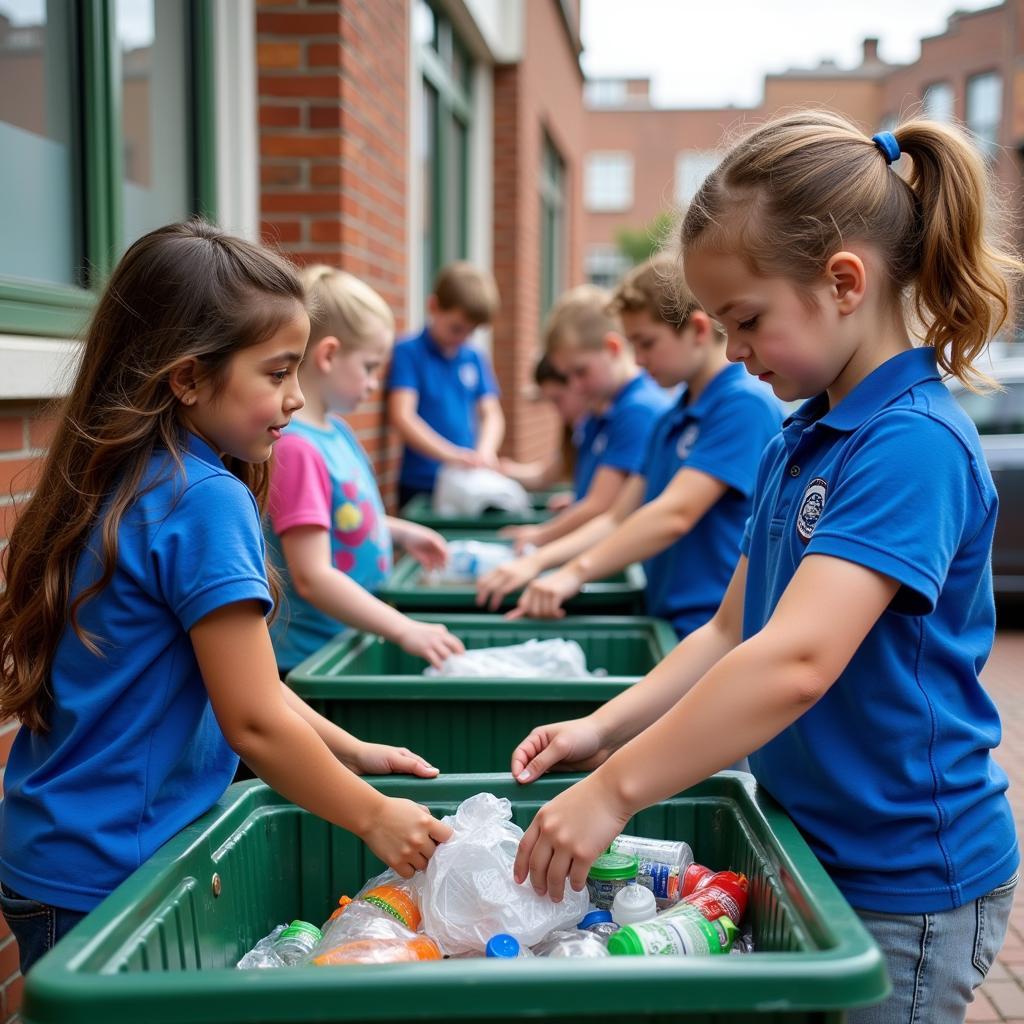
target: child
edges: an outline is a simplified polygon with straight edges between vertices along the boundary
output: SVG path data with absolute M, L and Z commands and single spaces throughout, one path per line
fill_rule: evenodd
M 611 507 L 628 476 L 640 469 L 654 423 L 672 402 L 669 396 L 638 368 L 622 334 L 620 319 L 608 311 L 610 293 L 593 285 L 581 285 L 565 293 L 554 306 L 545 327 L 545 345 L 550 360 L 589 406 L 605 410 L 586 419 L 580 440 L 574 476 L 575 503 L 544 524 L 508 528 L 502 533 L 515 539 L 518 551 L 529 545 L 541 546 L 566 535 Z
M 670 620 L 680 639 L 708 621 L 719 604 L 736 563 L 761 454 L 781 424 L 781 408 L 769 390 L 726 359 L 725 338 L 687 292 L 678 288 L 676 260 L 666 254 L 631 271 L 616 290 L 610 310 L 620 317 L 638 363 L 662 387 L 688 386 L 676 404 L 660 418 L 652 434 L 642 469 L 629 477 L 610 511 L 556 541 L 495 570 L 480 582 L 480 599 L 497 607 L 503 597 L 533 579 L 510 617 L 562 617 L 562 603 L 577 594 L 586 582 L 602 579 L 636 561 L 645 560 L 647 614 Z M 542 571 L 560 565 L 561 570 L 536 580 Z
M 646 679 L 584 719 L 539 728 L 513 753 L 512 771 L 526 782 L 556 764 L 601 768 L 541 809 L 521 845 L 514 872 L 559 899 L 566 877 L 581 890 L 589 865 L 634 812 L 685 789 L 746 753 L 759 783 L 784 807 L 882 948 L 894 990 L 885 1004 L 849 1014 L 852 1022 L 960 1021 L 994 959 L 1006 931 L 1019 857 L 1005 774 L 990 756 L 1000 737 L 999 715 L 977 679 L 995 634 L 990 554 L 998 501 L 975 429 L 941 382 L 942 372 L 970 382 L 974 363 L 1006 319 L 1011 284 L 1022 264 L 985 240 L 986 169 L 973 147 L 952 127 L 919 120 L 869 138 L 840 116 L 809 110 L 764 125 L 730 151 L 698 191 L 680 229 L 686 279 L 699 302 L 727 326 L 729 354 L 786 400 L 809 398 L 765 451 L 737 571 L 713 620 L 686 638 Z M 908 341 L 906 309 L 921 323 L 924 346 Z M 889 165 L 902 153 L 913 161 L 906 179 Z
M 89 327 L 77 375 L 35 492 L 17 522 L 3 557 L 7 588 L 0 598 L 0 714 L 21 720 L 6 769 L 0 820 L 0 906 L 18 942 L 22 972 L 175 833 L 211 807 L 231 780 L 240 756 L 274 789 L 306 809 L 361 836 L 378 857 L 409 878 L 451 831 L 412 801 L 385 798 L 357 774 L 399 771 L 430 777 L 438 773 L 406 750 L 363 743 L 315 713 L 279 681 L 265 617 L 272 607 L 257 502 L 265 493 L 271 448 L 303 401 L 295 376 L 310 331 L 300 281 L 283 259 L 198 221 L 154 230 L 131 245 L 112 275 Z
M 401 505 L 420 494 L 432 494 L 440 463 L 471 468 L 481 466 L 497 468 L 497 454 L 504 437 L 505 424 L 493 371 L 486 355 L 466 343 L 476 327 L 491 323 L 498 309 L 498 289 L 491 274 L 463 261 L 444 266 L 438 275 L 427 304 L 428 320 L 420 334 L 400 342 L 394 349 L 388 379 L 388 415 L 405 445 L 399 479 Z
M 562 430 L 561 445 L 547 458 L 531 463 L 521 463 L 505 458 L 500 459 L 499 468 L 506 475 L 516 480 L 532 491 L 554 486 L 571 475 L 575 465 L 577 448 L 585 429 L 588 416 L 587 406 L 577 391 L 569 387 L 567 378 L 555 368 L 546 353 L 537 362 L 534 373 L 534 379 L 540 398 L 555 407 Z M 549 511 L 559 511 L 573 502 L 572 492 L 563 492 L 552 496 L 548 503 Z
M 375 291 L 357 278 L 322 264 L 308 268 L 301 274 L 312 332 L 298 376 L 305 401 L 275 449 L 268 506 L 268 539 L 275 564 L 282 569 L 286 600 L 271 630 L 279 669 L 285 674 L 337 634 L 339 621 L 353 628 L 381 635 L 437 667 L 449 654 L 462 652 L 462 643 L 443 626 L 413 620 L 372 596 L 392 569 L 392 538 L 430 569 L 445 564 L 447 549 L 442 537 L 430 529 L 386 516 L 371 464 L 350 428 L 335 413 L 349 413 L 378 389 L 378 375 L 392 345 L 394 324 L 390 309 Z

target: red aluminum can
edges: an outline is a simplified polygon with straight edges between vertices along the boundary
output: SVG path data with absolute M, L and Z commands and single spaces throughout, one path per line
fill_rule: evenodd
M 711 875 L 698 890 L 684 897 L 681 902 L 694 906 L 711 922 L 723 916 L 728 916 L 738 927 L 746 910 L 749 890 L 749 884 L 745 875 L 729 871 L 723 871 Z

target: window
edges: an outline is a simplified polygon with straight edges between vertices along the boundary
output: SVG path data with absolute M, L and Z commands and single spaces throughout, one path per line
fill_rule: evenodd
M 595 79 L 586 82 L 584 92 L 586 103 L 592 107 L 619 107 L 625 105 L 627 98 L 627 82 L 623 79 Z
M 722 157 L 717 151 L 705 151 L 695 150 L 681 153 L 677 156 L 675 176 L 675 201 L 681 205 L 687 205 L 701 186 L 709 173 L 716 168 Z
M 999 144 L 999 131 L 1002 114 L 1002 83 L 1000 75 L 994 71 L 969 77 L 967 81 L 965 95 L 965 119 L 967 127 L 974 136 L 978 147 L 987 158 L 992 159 L 996 156 Z
M 952 85 L 947 82 L 938 82 L 928 85 L 923 91 L 923 112 L 926 118 L 942 122 L 951 122 L 954 117 L 954 94 Z
M 594 244 L 588 248 L 585 259 L 585 271 L 588 282 L 605 288 L 613 288 L 621 277 L 630 267 L 630 261 L 614 244 Z
M 198 211 L 213 216 L 215 182 L 213 116 L 212 7 L 200 0 L 94 0 L 88 3 L 54 3 L 43 0 L 0 0 L 0 215 L 0 331 L 69 337 L 81 329 L 112 266 L 129 242 L 153 227 Z
M 956 391 L 957 400 L 974 422 L 980 435 L 1024 434 L 1024 380 L 1004 380 L 999 382 L 1004 389 L 1002 392 L 978 394 L 964 389 Z
M 430 291 L 437 273 L 444 264 L 467 256 L 469 242 L 470 158 L 473 61 L 445 14 L 424 0 L 418 0 L 413 11 L 413 35 L 417 44 L 422 81 L 422 136 L 419 141 L 420 231 L 421 237 L 424 298 Z
M 543 140 L 540 174 L 541 255 L 540 266 L 541 318 L 545 317 L 564 287 L 565 251 L 565 165 L 558 151 L 545 132 Z
M 629 153 L 595 152 L 587 156 L 585 171 L 585 203 L 588 210 L 599 212 L 627 211 L 633 204 L 633 157 Z

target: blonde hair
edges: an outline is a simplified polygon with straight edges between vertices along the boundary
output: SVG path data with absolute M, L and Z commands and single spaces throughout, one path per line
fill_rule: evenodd
M 985 165 L 971 142 L 955 127 L 919 119 L 900 124 L 893 133 L 912 165 L 905 177 L 890 166 L 876 144 L 846 118 L 829 112 L 807 111 L 776 119 L 760 127 L 734 146 L 697 192 L 682 222 L 679 239 L 684 253 L 698 245 L 738 253 L 758 276 L 784 276 L 806 287 L 819 281 L 829 257 L 854 240 L 870 243 L 881 254 L 893 301 L 904 305 L 919 324 L 922 341 L 935 349 L 939 368 L 970 386 L 987 379 L 972 365 L 1009 317 L 1012 283 L 1024 268 L 1012 250 L 989 238 L 987 210 L 992 202 Z
M 393 333 L 395 326 L 393 313 L 383 298 L 370 286 L 355 276 L 324 264 L 316 264 L 301 270 L 300 277 L 305 295 L 305 302 L 311 325 L 309 344 L 314 345 L 325 337 L 337 337 L 344 352 L 361 347 L 371 339 L 375 330 L 382 326 Z
M 692 313 L 700 307 L 681 274 L 677 259 L 671 254 L 666 252 L 655 257 L 627 272 L 614 290 L 608 309 L 614 314 L 646 312 L 652 317 L 679 332 L 686 324 Z
M 466 261 L 457 261 L 442 267 L 434 282 L 432 292 L 440 309 L 446 311 L 459 308 L 475 325 L 490 324 L 496 315 L 500 304 L 498 288 L 494 278 L 489 272 Z
M 622 334 L 622 327 L 617 314 L 610 309 L 611 295 L 607 290 L 591 284 L 583 284 L 564 292 L 550 312 L 544 326 L 544 338 L 545 350 L 549 353 L 570 348 L 581 348 L 587 350 L 598 350 L 602 348 L 604 339 L 608 333 Z

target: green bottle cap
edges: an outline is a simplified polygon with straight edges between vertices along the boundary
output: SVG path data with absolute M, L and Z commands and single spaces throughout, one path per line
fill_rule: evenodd
M 290 938 L 303 934 L 311 935 L 318 943 L 323 936 L 320 929 L 311 923 L 299 920 L 293 920 L 290 925 L 283 930 L 280 934 L 279 939 Z
M 589 872 L 589 877 L 601 881 L 610 880 L 635 879 L 638 872 L 638 859 L 632 855 L 613 853 L 604 853 L 595 860 Z
M 626 926 L 613 933 L 608 939 L 608 953 L 613 956 L 624 955 L 644 955 L 644 947 L 632 926 Z

